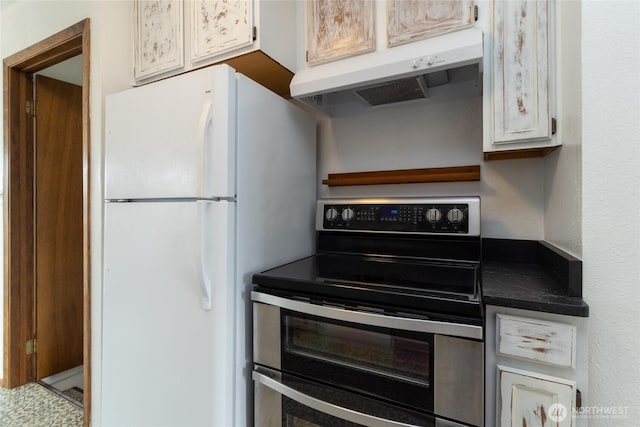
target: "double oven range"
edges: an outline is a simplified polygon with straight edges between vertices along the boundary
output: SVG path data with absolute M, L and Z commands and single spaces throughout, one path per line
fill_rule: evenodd
M 317 250 L 315 255 L 254 275 L 253 303 L 254 418 L 256 427 L 269 426 L 483 426 L 484 349 L 480 270 L 481 249 L 480 232 L 480 200 L 476 197 L 439 198 L 327 199 L 317 201 Z

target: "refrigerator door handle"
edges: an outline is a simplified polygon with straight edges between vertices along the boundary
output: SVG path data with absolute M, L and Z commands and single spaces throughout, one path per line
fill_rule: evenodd
M 202 308 L 205 310 L 211 310 L 212 306 L 212 286 L 208 271 L 207 270 L 207 241 L 208 233 L 206 233 L 208 226 L 206 211 L 208 203 L 204 201 L 198 201 L 200 222 L 200 238 L 199 259 L 200 283 L 202 294 Z
M 207 174 L 206 165 L 209 158 L 206 150 L 207 132 L 208 128 L 212 121 L 213 106 L 211 101 L 207 101 L 203 105 L 197 131 L 197 139 L 196 144 L 202 161 L 197 165 L 198 173 L 197 194 L 201 197 L 206 196 L 206 180 Z

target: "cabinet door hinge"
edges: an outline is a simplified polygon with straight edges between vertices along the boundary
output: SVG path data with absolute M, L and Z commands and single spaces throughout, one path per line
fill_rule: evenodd
M 555 135 L 557 130 L 557 123 L 555 118 L 551 118 L 551 131 L 552 135 Z
M 305 53 L 305 59 L 308 64 L 309 61 L 309 54 L 308 49 Z
M 32 355 L 36 353 L 37 351 L 37 342 L 35 338 L 34 339 L 28 340 L 26 343 L 26 354 L 28 355 Z
M 578 412 L 579 413 L 582 406 L 582 403 L 581 394 L 580 390 L 576 389 L 576 409 Z
M 477 21 L 478 21 L 478 5 L 474 5 L 474 20 Z
M 36 116 L 36 101 L 34 100 L 27 100 L 26 103 L 26 113 L 27 115 Z
M 254 26 L 252 31 L 252 35 L 253 41 L 256 41 L 257 39 L 257 28 L 258 27 Z

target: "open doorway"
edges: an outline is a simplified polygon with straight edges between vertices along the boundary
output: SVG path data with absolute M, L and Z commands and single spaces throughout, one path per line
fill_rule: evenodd
M 33 97 L 35 104 L 30 113 L 35 115 L 34 181 L 35 241 L 35 299 L 34 338 L 35 378 L 73 402 L 82 405 L 83 397 L 83 304 L 82 249 L 82 56 L 80 55 L 41 71 L 33 76 Z
M 60 173 L 75 173 L 75 186 L 69 193 L 78 195 L 77 224 L 79 234 L 75 258 L 79 258 L 71 274 L 78 274 L 81 287 L 80 313 L 81 331 L 81 356 L 74 363 L 82 362 L 83 376 L 84 425 L 90 425 L 91 371 L 90 285 L 89 162 L 90 132 L 89 95 L 89 20 L 86 19 L 24 50 L 4 59 L 5 191 L 4 211 L 5 225 L 5 298 L 4 345 L 5 353 L 3 386 L 12 388 L 42 377 L 45 368 L 38 366 L 37 347 L 33 342 L 38 315 L 36 307 L 39 301 L 50 297 L 38 297 L 35 285 L 38 271 L 46 271 L 47 266 L 39 265 L 37 250 L 45 250 L 38 243 L 38 228 L 56 230 L 57 222 L 47 223 L 54 216 L 37 214 L 47 213 L 46 196 L 38 203 L 37 185 L 46 186 L 48 182 L 66 182 L 68 177 L 61 180 L 53 177 Z M 35 137 L 32 99 L 33 74 L 81 54 L 82 84 L 78 92 L 80 103 L 78 117 L 68 120 L 79 125 L 80 140 L 77 163 L 71 168 L 61 160 L 48 163 L 41 175 L 46 179 L 38 184 L 37 148 Z M 60 258 L 53 247 L 54 270 L 60 268 Z M 47 291 L 57 295 L 61 289 L 51 289 Z M 50 373 L 60 369 L 59 365 L 48 369 Z M 49 191 L 61 192 L 59 188 L 52 187 Z M 64 347 L 76 345 L 63 342 Z M 59 303 L 54 302 L 53 312 Z

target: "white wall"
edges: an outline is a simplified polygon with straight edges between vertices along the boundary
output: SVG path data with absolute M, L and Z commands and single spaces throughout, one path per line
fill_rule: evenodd
M 88 17 L 91 21 L 91 73 L 90 77 L 91 109 L 90 183 L 91 259 L 92 313 L 92 402 L 93 426 L 99 426 L 101 417 L 100 395 L 101 385 L 101 349 L 102 239 L 102 194 L 103 112 L 104 98 L 107 94 L 118 91 L 130 86 L 132 65 L 131 56 L 131 31 L 133 7 L 131 1 L 88 0 L 68 1 L 53 0 L 43 1 L 22 0 L 2 10 L 0 18 L 0 53 L 3 58 L 19 51 Z M 0 111 L 3 102 L 0 98 Z
M 545 158 L 545 200 L 544 237 L 548 241 L 578 257 L 582 254 L 582 128 L 582 120 L 581 41 L 581 1 L 557 1 L 557 41 L 556 45 L 557 77 L 557 108 L 558 124 L 557 139 L 563 143 L 562 147 Z
M 318 192 L 320 197 L 480 195 L 482 206 L 482 234 L 487 237 L 530 239 L 536 240 L 544 238 L 544 159 L 533 159 L 484 162 L 482 150 L 482 126 L 481 97 L 426 105 L 397 106 L 356 116 L 321 120 L 319 137 Z M 481 165 L 481 181 L 475 182 L 437 183 L 390 185 L 330 187 L 320 184 L 331 173 L 455 166 Z
M 638 332 L 640 322 L 640 195 L 640 1 L 585 1 L 582 5 L 582 139 L 582 224 L 582 240 L 584 297 L 590 305 L 590 405 L 599 407 L 630 406 L 628 415 L 621 419 L 591 419 L 591 426 L 637 426 L 640 419 L 640 336 Z

